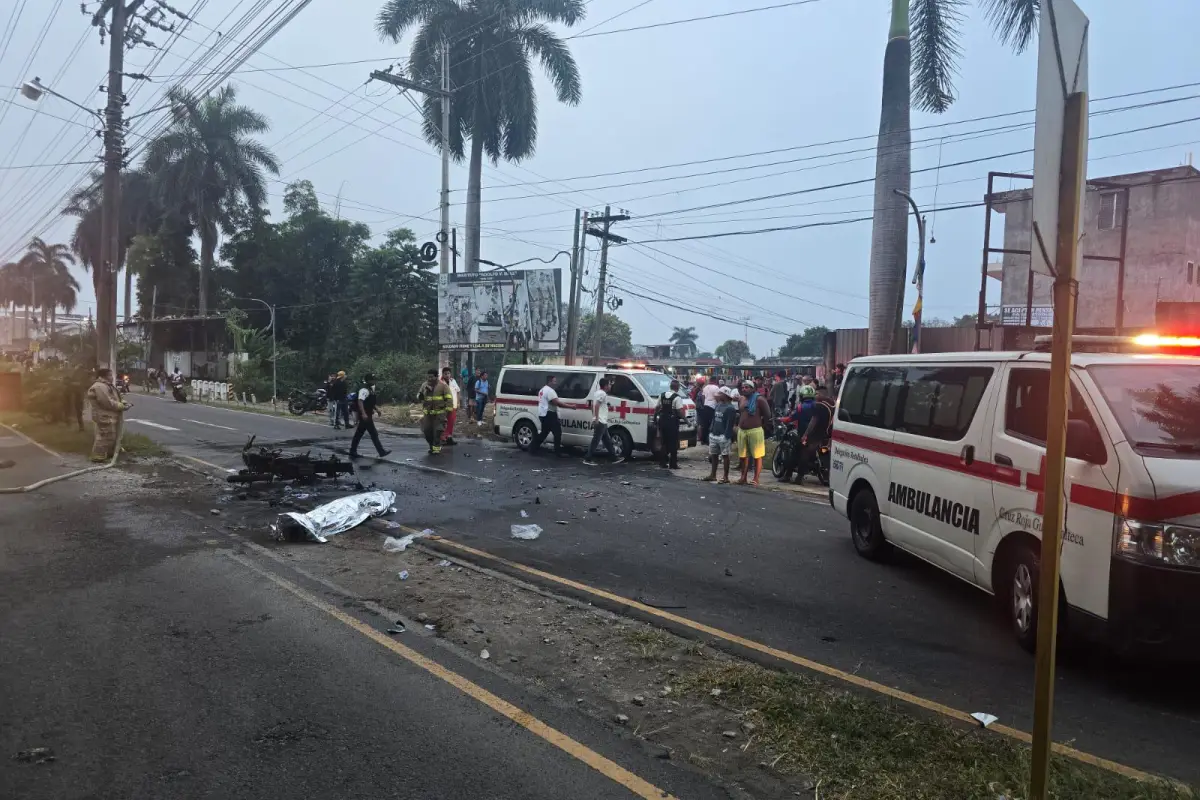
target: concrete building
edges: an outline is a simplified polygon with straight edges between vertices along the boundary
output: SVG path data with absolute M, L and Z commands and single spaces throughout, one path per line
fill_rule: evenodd
M 1152 329 L 1166 320 L 1187 317 L 1200 319 L 1200 228 L 1200 172 L 1191 165 L 1089 180 L 1083 208 L 1083 251 L 1076 316 L 1076 331 L 1113 333 Z M 992 194 L 992 209 L 1005 216 L 1001 262 L 989 264 L 988 275 L 1001 281 L 1000 323 L 1006 327 L 1050 328 L 1052 317 L 1052 278 L 1030 273 L 1028 253 L 1033 246 L 1030 189 Z

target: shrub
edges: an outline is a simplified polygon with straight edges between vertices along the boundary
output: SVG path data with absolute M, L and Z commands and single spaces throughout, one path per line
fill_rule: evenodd
M 369 372 L 375 374 L 377 391 L 380 401 L 386 403 L 401 403 L 414 401 L 429 369 L 436 367 L 436 355 L 425 356 L 394 352 L 377 355 L 363 356 L 356 360 L 347 374 L 348 385 L 353 390 L 361 386 L 363 376 Z

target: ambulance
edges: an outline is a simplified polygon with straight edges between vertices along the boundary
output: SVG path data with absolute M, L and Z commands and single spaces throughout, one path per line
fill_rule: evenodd
M 628 458 L 635 451 L 654 451 L 655 429 L 653 417 L 660 395 L 669 388 L 672 377 L 634 364 L 601 367 L 546 365 L 512 365 L 502 368 L 494 403 L 495 416 L 494 431 L 498 436 L 511 437 L 522 450 L 528 450 L 539 427 L 537 412 L 538 394 L 550 374 L 557 375 L 556 391 L 560 401 L 558 413 L 563 433 L 563 444 L 586 448 L 591 442 L 593 417 L 589 402 L 601 377 L 608 377 L 609 429 L 617 456 Z M 696 406 L 683 394 L 686 417 L 680 428 L 681 449 L 696 445 Z
M 838 400 L 832 443 L 830 503 L 848 517 L 852 544 L 866 559 L 882 559 L 893 548 L 901 549 L 995 596 L 1020 646 L 1033 652 L 1037 637 L 1039 562 L 1043 516 L 1049 361 L 1048 342 L 1039 341 L 1034 352 L 984 352 L 855 358 L 848 369 Z M 1060 603 L 1067 632 L 1104 640 L 1121 650 L 1164 644 L 1171 652 L 1200 643 L 1200 356 L 1200 339 L 1145 335 L 1127 339 L 1076 336 L 1071 366 L 1065 490 L 1068 500 L 1062 545 Z

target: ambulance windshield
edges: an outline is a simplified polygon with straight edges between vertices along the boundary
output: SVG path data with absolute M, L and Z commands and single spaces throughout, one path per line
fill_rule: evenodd
M 637 374 L 637 379 L 650 397 L 658 397 L 669 388 L 672 377 L 661 373 L 648 372 Z
M 1184 454 L 1200 458 L 1200 365 L 1167 365 L 1142 364 L 1096 366 L 1089 369 L 1130 443 L 1143 455 Z

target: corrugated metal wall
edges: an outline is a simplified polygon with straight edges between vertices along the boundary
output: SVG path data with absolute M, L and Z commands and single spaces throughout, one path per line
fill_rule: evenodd
M 926 327 L 921 332 L 921 349 L 923 353 L 962 352 L 971 352 L 975 350 L 978 333 L 974 327 Z M 867 329 L 863 328 L 836 330 L 835 363 L 847 363 L 857 355 L 865 355 L 867 351 Z M 993 331 L 982 331 L 982 340 L 986 350 L 991 341 Z M 905 327 L 906 344 L 905 351 L 911 350 L 911 330 Z

